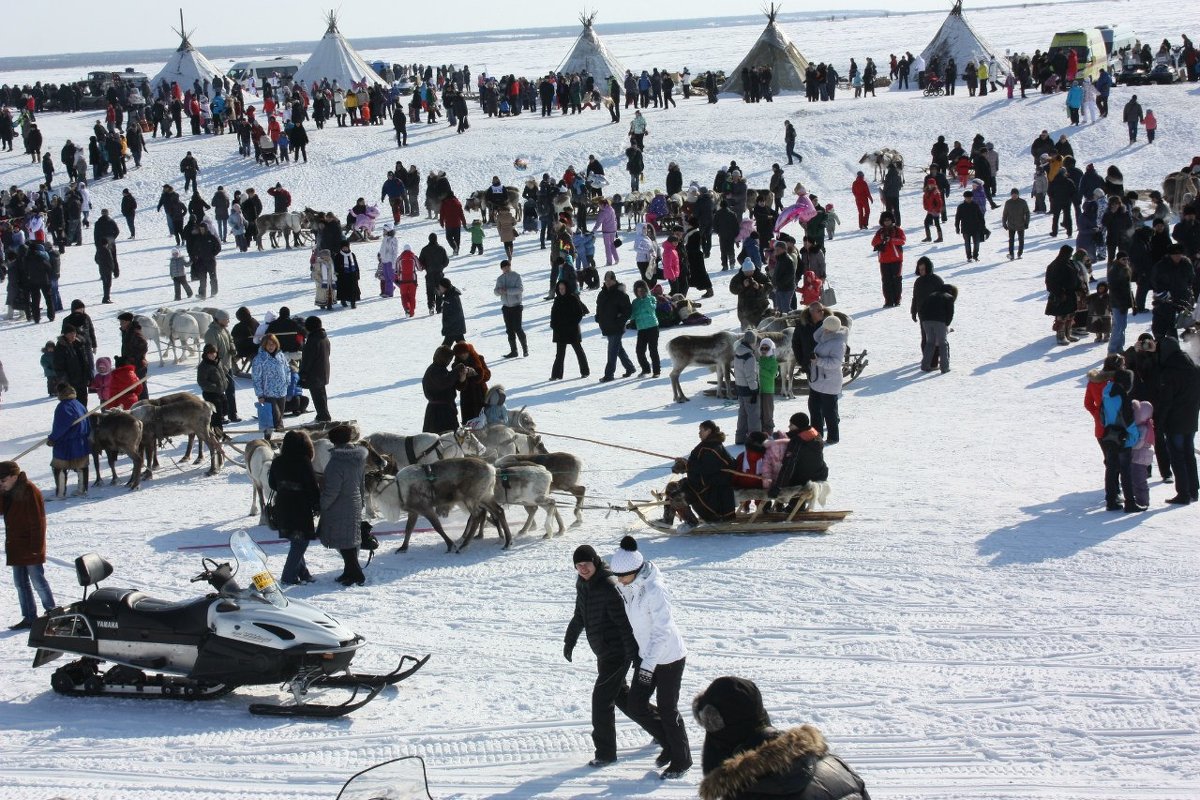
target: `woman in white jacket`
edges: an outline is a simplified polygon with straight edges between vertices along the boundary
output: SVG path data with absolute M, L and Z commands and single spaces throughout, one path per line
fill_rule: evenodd
M 610 560 L 611 568 L 626 606 L 626 610 L 639 650 L 634 681 L 628 695 L 625 713 L 662 743 L 663 749 L 655 764 L 665 768 L 660 777 L 665 780 L 682 777 L 693 764 L 687 733 L 677 707 L 687 651 L 672 616 L 670 596 L 660 573 L 654 564 L 644 560 L 633 537 L 625 536 Z M 657 692 L 657 707 L 649 703 L 650 696 Z
M 655 235 L 653 224 L 646 223 L 639 226 L 634 242 L 635 256 L 639 272 L 651 290 L 656 284 L 657 265 L 661 258 L 661 251 Z

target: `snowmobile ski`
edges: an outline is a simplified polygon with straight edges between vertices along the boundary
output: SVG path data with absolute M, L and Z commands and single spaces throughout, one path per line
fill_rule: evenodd
M 330 719 L 343 716 L 361 708 L 374 699 L 382 690 L 385 684 L 370 685 L 362 683 L 352 686 L 353 692 L 347 700 L 340 704 L 299 703 L 293 705 L 251 704 L 248 711 L 255 715 L 284 717 Z M 342 686 L 339 684 L 320 680 L 310 685 L 314 688 Z M 361 699 L 357 699 L 364 691 L 367 695 Z

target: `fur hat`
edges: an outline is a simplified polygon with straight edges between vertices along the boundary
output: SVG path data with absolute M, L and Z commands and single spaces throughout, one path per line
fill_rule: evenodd
M 769 338 L 764 338 L 759 345 L 760 351 L 764 351 L 767 356 L 775 356 L 776 347 L 774 341 Z
M 21 473 L 19 465 L 14 461 L 4 461 L 0 463 L 0 479 L 4 479 Z
M 1098 200 L 1105 197 L 1105 192 L 1103 188 L 1098 188 L 1094 189 L 1092 194 L 1093 198 Z
M 304 319 L 304 326 L 307 332 L 311 333 L 323 329 L 323 324 L 321 318 L 314 315 L 310 315 Z
M 76 391 L 72 385 L 65 383 L 59 383 L 57 390 L 57 396 L 60 401 L 72 400 L 77 398 Z
M 842 324 L 839 318 L 835 314 L 831 314 L 822 321 L 822 328 L 829 333 L 836 333 L 840 332 L 842 328 Z
M 713 733 L 721 731 L 736 738 L 770 726 L 770 718 L 764 707 L 760 690 L 754 682 L 743 678 L 726 676 L 715 679 L 693 702 L 693 713 L 697 722 L 706 732 Z
M 230 317 L 227 311 L 221 310 L 216 310 L 213 316 L 214 321 L 221 323 L 226 323 L 230 321 Z
M 72 312 L 85 308 L 85 302 L 79 299 L 74 299 L 71 304 L 71 308 Z
M 573 564 L 587 563 L 591 563 L 599 569 L 601 561 L 598 555 L 592 546 L 584 544 L 576 548 L 571 559 Z
M 611 567 L 613 574 L 619 577 L 634 574 L 640 570 L 644 563 L 644 558 L 638 550 L 637 541 L 631 536 L 625 536 L 621 541 L 619 547 L 610 558 Z
M 802 430 L 806 430 L 811 427 L 811 421 L 808 415 L 803 412 L 796 412 L 789 419 L 789 425 L 793 425 Z
M 117 318 L 119 321 L 132 322 L 134 321 L 134 315 L 130 312 L 124 312 L 119 314 Z

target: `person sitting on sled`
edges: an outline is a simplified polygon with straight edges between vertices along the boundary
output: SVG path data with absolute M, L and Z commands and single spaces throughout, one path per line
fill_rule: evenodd
M 783 489 L 802 486 L 811 481 L 816 482 L 828 481 L 829 471 L 823 455 L 824 442 L 818 432 L 812 426 L 809 416 L 799 411 L 790 417 L 788 429 L 788 442 L 777 478 L 772 483 L 768 495 L 773 499 L 778 497 Z
M 686 474 L 683 479 L 669 483 L 666 490 L 667 503 L 664 513 L 664 522 L 671 524 L 677 514 L 683 523 L 680 527 L 680 533 L 689 532 L 700 521 L 723 521 L 733 519 L 735 504 L 732 478 L 737 469 L 737 463 L 724 447 L 725 435 L 713 421 L 707 420 L 699 424 L 699 443 L 692 451 L 687 459 L 677 458 L 671 471 Z

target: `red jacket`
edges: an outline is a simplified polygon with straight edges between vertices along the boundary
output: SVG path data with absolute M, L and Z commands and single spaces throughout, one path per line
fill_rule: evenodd
M 923 206 L 927 213 L 933 215 L 940 215 L 945 205 L 943 196 L 940 191 L 934 186 L 931 191 L 925 191 L 923 197 Z
M 903 262 L 903 247 L 906 241 L 905 232 L 898 226 L 893 225 L 890 232 L 890 237 L 885 245 L 884 240 L 884 230 L 881 226 L 872 239 L 872 247 L 878 251 L 878 259 L 880 264 L 894 264 Z
M 1088 382 L 1085 389 L 1084 404 L 1085 409 L 1092 415 L 1094 422 L 1094 434 L 1097 439 L 1103 438 L 1105 428 L 1101 410 L 1104 390 L 1113 377 L 1113 373 L 1099 369 L 1093 369 L 1087 374 Z
M 114 396 L 138 382 L 133 365 L 124 365 L 115 369 L 112 374 L 110 385 L 110 396 Z M 115 408 L 121 408 L 127 411 L 136 403 L 143 391 L 143 387 L 139 386 L 119 398 L 108 407 Z
M 857 205 L 861 207 L 870 205 L 873 199 L 869 185 L 864 178 L 856 178 L 852 185 L 852 191 Z
M 418 258 L 410 249 L 400 254 L 398 274 L 397 278 L 399 283 L 406 284 L 417 284 Z
M 464 227 L 466 223 L 463 209 L 461 203 L 456 197 L 451 196 L 444 199 L 440 206 L 439 215 L 442 226 L 446 228 Z

